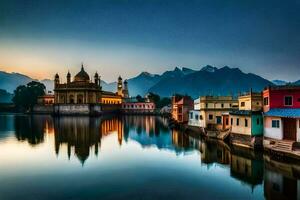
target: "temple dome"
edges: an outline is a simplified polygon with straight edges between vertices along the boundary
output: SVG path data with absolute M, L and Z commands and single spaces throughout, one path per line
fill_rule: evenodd
M 82 65 L 81 70 L 81 71 L 75 75 L 75 76 L 74 80 L 77 81 L 84 82 L 82 81 L 86 82 L 90 81 L 90 79 L 89 75 L 85 71 Z

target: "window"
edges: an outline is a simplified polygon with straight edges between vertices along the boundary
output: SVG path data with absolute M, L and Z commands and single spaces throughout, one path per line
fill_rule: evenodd
M 284 99 L 285 106 L 292 106 L 292 100 L 293 100 L 292 96 L 285 96 Z
M 209 116 L 209 120 L 212 120 L 213 119 L 213 115 L 210 114 Z
M 208 103 L 206 103 L 206 108 L 208 108 Z
M 232 104 L 230 104 L 230 107 L 232 107 Z
M 233 118 L 231 118 L 231 125 L 233 125 Z
M 203 120 L 203 118 L 201 114 L 200 116 L 200 120 Z
M 217 124 L 221 124 L 221 120 L 222 122 L 221 118 L 222 120 L 221 116 L 216 116 L 216 120 Z
M 224 108 L 224 104 L 222 102 L 221 107 Z
M 245 119 L 245 127 L 248 127 L 248 121 L 249 120 Z
M 236 125 L 239 126 L 239 118 L 237 118 Z
M 199 120 L 199 117 L 196 113 L 195 118 L 197 120 Z
M 278 120 L 272 120 L 272 128 L 280 128 L 280 121 Z
M 190 115 L 190 119 L 193 119 L 193 113 L 191 111 Z
M 258 117 L 256 121 L 257 125 L 261 124 L 260 123 L 259 119 Z
M 264 97 L 263 101 L 264 103 L 264 105 L 269 105 L 269 98 L 268 97 Z
M 241 102 L 241 107 L 245 107 L 245 102 Z
M 229 120 L 230 119 L 226 118 L 226 125 L 229 125 Z

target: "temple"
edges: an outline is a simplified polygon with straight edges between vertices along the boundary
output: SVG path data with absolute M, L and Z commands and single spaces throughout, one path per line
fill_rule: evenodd
M 66 77 L 68 82 L 64 83 L 60 83 L 60 78 L 58 74 L 55 75 L 54 82 L 54 102 L 53 111 L 55 115 L 90 114 L 88 115 L 99 114 L 103 112 L 111 112 L 118 111 L 121 106 L 123 98 L 128 98 L 129 94 L 126 79 L 123 84 L 123 82 L 121 77 L 118 78 L 117 91 L 116 93 L 102 90 L 100 77 L 96 71 L 95 75 L 93 80 L 91 80 L 89 75 L 84 69 L 83 63 L 81 69 L 74 77 L 72 81 L 70 72 L 68 72 Z

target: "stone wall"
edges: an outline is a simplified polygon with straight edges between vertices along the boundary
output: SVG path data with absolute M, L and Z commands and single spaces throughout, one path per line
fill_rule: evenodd
M 53 105 L 35 105 L 33 108 L 33 113 L 42 114 L 52 114 L 53 112 Z
M 102 111 L 101 106 L 102 105 L 90 104 L 57 104 L 55 105 L 54 106 L 54 114 L 57 115 L 100 115 Z

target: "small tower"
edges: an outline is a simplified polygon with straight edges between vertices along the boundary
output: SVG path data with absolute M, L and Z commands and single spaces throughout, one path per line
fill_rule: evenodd
M 99 76 L 97 72 L 96 72 L 94 76 L 94 81 L 96 85 L 99 85 Z
M 58 87 L 56 86 L 60 84 L 59 77 L 58 73 L 56 73 L 54 80 L 54 88 Z
M 123 96 L 125 98 L 129 98 L 128 84 L 128 82 L 126 79 L 124 82 Z
M 71 75 L 69 71 L 68 70 L 67 77 L 67 83 L 69 84 L 71 81 Z
M 123 97 L 123 85 L 121 76 L 119 76 L 117 86 L 117 94 Z

